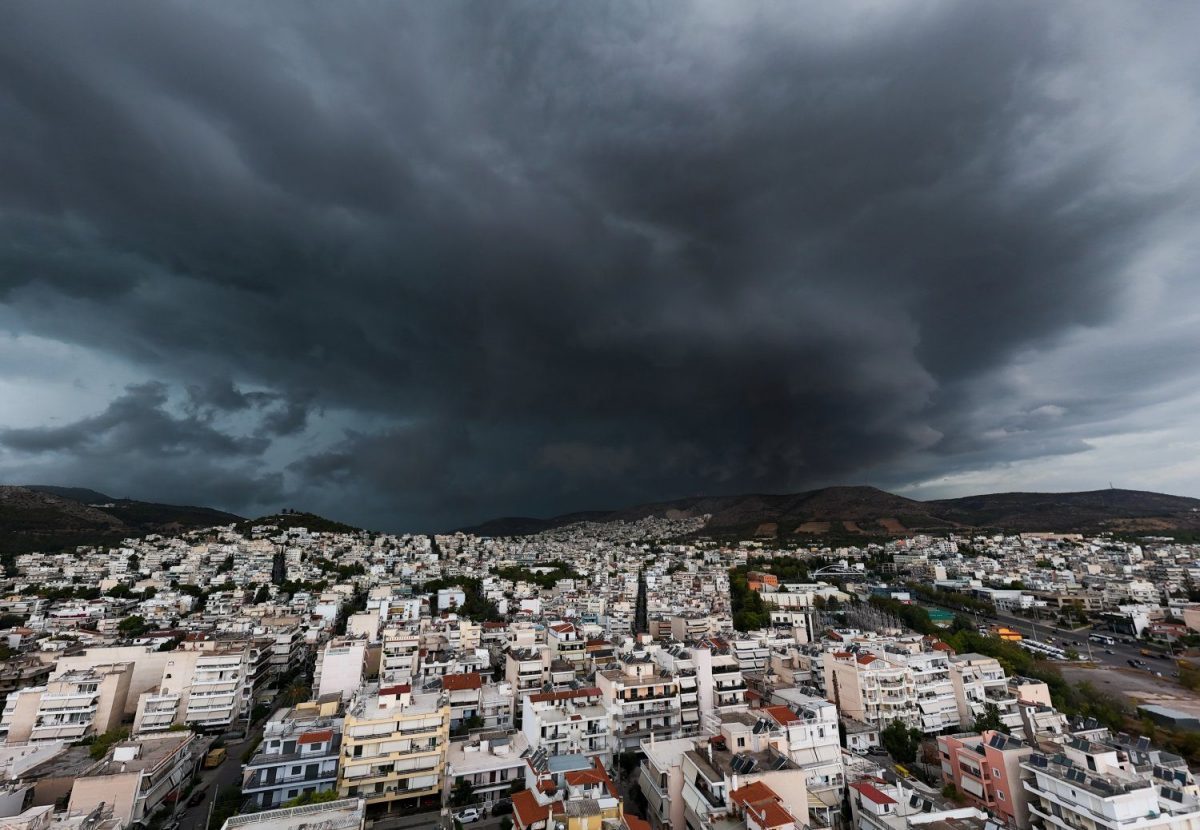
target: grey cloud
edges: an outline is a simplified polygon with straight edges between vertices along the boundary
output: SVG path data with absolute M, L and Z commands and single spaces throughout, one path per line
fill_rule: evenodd
M 1120 387 L 1080 382 L 1092 359 L 1073 351 L 1076 376 L 1041 390 L 1005 386 L 1005 373 L 1032 355 L 1052 355 L 1082 329 L 1127 337 L 1151 252 L 1189 232 L 1197 194 L 1194 169 L 1162 170 L 1197 148 L 1195 52 L 1180 32 L 1196 28 L 1196 10 L 1133 20 L 1081 4 L 955 4 L 795 8 L 794 4 L 508 4 L 219 6 L 180 4 L 0 8 L 0 147 L 14 172 L 0 183 L 0 299 L 24 330 L 105 352 L 186 389 L 187 412 L 165 416 L 150 392 L 127 392 L 112 408 L 136 407 L 147 428 L 133 433 L 100 416 L 63 427 L 0 432 L 9 449 L 86 457 L 109 445 L 160 456 L 209 443 L 228 472 L 252 457 L 280 479 L 266 488 L 380 527 L 442 527 L 502 513 L 542 513 L 703 492 L 788 489 L 864 479 L 886 485 L 1026 458 L 1088 451 L 1088 426 L 1127 415 L 1138 395 L 1195 371 L 1173 354 Z M 1174 132 L 1148 126 L 1145 109 L 1152 95 L 1171 96 Z M 1185 268 L 1160 278 L 1192 299 Z

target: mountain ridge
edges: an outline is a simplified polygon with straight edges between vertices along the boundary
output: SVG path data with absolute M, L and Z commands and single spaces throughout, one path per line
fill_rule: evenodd
M 526 535 L 572 523 L 582 514 L 592 521 L 631 521 L 652 516 L 686 518 L 709 517 L 701 533 L 770 536 L 902 535 L 914 532 L 989 529 L 1029 532 L 1075 532 L 1109 530 L 1115 532 L 1200 531 L 1200 499 L 1143 491 L 1116 489 L 1062 492 L 1007 492 L 923 501 L 912 499 L 869 486 L 837 486 L 786 494 L 755 493 L 726 496 L 697 496 L 633 506 L 609 511 L 592 511 L 547 518 L 505 517 L 460 529 L 478 535 Z
M 186 529 L 229 524 L 242 520 L 237 515 L 206 507 L 164 504 L 126 499 L 116 499 L 94 490 L 44 485 L 0 485 L 0 556 L 8 558 L 24 552 L 61 550 L 82 545 L 116 544 L 125 538 L 157 533 L 167 534 Z

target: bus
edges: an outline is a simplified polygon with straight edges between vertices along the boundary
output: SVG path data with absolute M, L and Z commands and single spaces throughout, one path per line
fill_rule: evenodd
M 1117 641 L 1114 637 L 1098 633 L 1094 633 L 1090 635 L 1089 639 L 1093 642 L 1108 646 L 1114 645 Z

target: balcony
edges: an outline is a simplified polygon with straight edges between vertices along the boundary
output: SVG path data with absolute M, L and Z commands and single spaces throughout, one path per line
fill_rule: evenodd
M 622 711 L 620 716 L 625 719 L 642 715 L 662 714 L 677 708 L 672 701 L 665 701 L 663 702 L 646 705 L 638 709 L 626 709 Z

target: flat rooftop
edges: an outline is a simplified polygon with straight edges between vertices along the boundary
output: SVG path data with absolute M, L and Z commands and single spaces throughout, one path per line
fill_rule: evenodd
M 174 755 L 193 738 L 191 732 L 176 732 L 157 737 L 149 737 L 141 739 L 121 742 L 115 745 L 107 758 L 94 769 L 89 772 L 89 776 L 96 776 L 118 774 L 123 772 L 153 769 Z M 124 761 L 113 759 L 113 754 L 120 755 L 122 749 L 136 748 L 138 757 Z
M 351 830 L 362 827 L 365 819 L 365 801 L 358 799 L 343 799 L 326 803 L 233 816 L 223 826 L 223 830 L 231 830 L 235 828 L 252 828 L 256 830 L 293 830 L 298 827 L 318 827 L 322 830 Z

